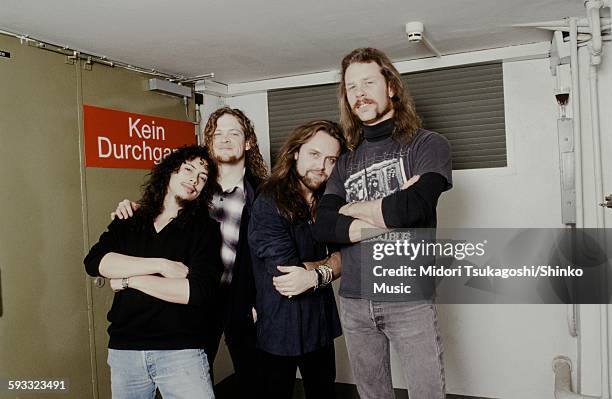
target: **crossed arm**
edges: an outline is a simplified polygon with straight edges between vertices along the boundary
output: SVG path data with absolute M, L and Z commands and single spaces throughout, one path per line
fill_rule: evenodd
M 102 259 L 99 266 L 99 274 L 110 279 L 111 288 L 116 292 L 124 289 L 123 281 L 125 277 L 130 288 L 136 289 L 162 300 L 186 305 L 189 301 L 189 282 L 187 278 L 189 270 L 183 263 L 173 261 L 163 258 L 151 258 L 135 257 L 112 252 L 108 252 Z
M 131 288 L 168 302 L 184 304 L 200 305 L 204 300 L 209 298 L 214 290 L 218 274 L 214 267 L 207 267 L 202 270 L 198 269 L 191 271 L 184 263 L 163 258 L 152 258 L 132 256 L 121 254 L 122 242 L 125 238 L 125 233 L 119 221 L 113 221 L 106 232 L 102 234 L 98 243 L 92 247 L 84 262 L 87 273 L 93 276 L 101 276 L 109 278 L 111 287 L 115 292 L 125 289 L 124 282 Z M 189 257 L 194 265 L 213 264 L 220 263 L 220 259 L 215 258 L 216 251 L 209 253 L 208 248 L 216 243 L 220 244 L 220 234 L 212 228 L 212 224 L 205 229 L 206 236 L 202 235 L 200 244 L 191 249 Z
M 318 237 L 324 241 L 343 244 L 359 242 L 379 235 L 395 228 L 404 228 L 418 226 L 426 220 L 430 220 L 435 213 L 438 198 L 446 186 L 446 179 L 439 174 L 432 172 L 414 176 L 405 183 L 399 191 L 382 199 L 347 204 L 345 200 L 338 195 L 326 194 L 321 201 L 318 210 L 319 217 L 315 225 Z

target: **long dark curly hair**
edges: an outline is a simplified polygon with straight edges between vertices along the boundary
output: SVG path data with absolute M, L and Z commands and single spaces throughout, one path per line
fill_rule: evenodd
M 210 149 L 211 155 L 213 152 L 213 141 L 214 133 L 217 127 L 217 121 L 223 115 L 228 114 L 236 118 L 241 126 L 245 136 L 245 142 L 249 142 L 250 148 L 246 151 L 245 158 L 245 167 L 255 176 L 263 180 L 268 176 L 268 173 L 265 162 L 258 146 L 257 137 L 252 122 L 240 109 L 232 108 L 226 106 L 218 109 L 211 114 L 204 129 L 204 140 L 206 147 Z
M 218 171 L 215 163 L 205 147 L 197 145 L 191 145 L 178 148 L 153 167 L 146 182 L 142 185 L 143 195 L 139 202 L 140 206 L 135 215 L 144 223 L 151 223 L 164 211 L 163 204 L 166 195 L 171 175 L 179 170 L 183 163 L 194 159 L 199 158 L 205 161 L 208 174 L 207 180 L 203 189 L 199 196 L 194 200 L 185 203 L 179 212 L 179 216 L 195 216 L 197 212 L 206 211 L 211 204 L 213 193 L 220 188 L 217 183 Z
M 342 154 L 346 148 L 345 141 L 340 126 L 335 122 L 324 120 L 317 120 L 302 125 L 296 128 L 281 148 L 269 179 L 260 186 L 261 192 L 271 196 L 282 216 L 292 223 L 310 218 L 325 190 L 325 184 L 321 185 L 313 194 L 314 202 L 309 206 L 299 191 L 300 184 L 300 178 L 297 172 L 294 154 L 299 151 L 302 145 L 306 143 L 319 131 L 323 131 L 339 141 Z
M 347 98 L 345 76 L 347 68 L 354 63 L 365 63 L 376 62 L 386 82 L 395 94 L 391 99 L 394 112 L 393 118 L 395 126 L 392 136 L 396 141 L 404 144 L 410 142 L 416 132 L 422 125 L 420 117 L 417 115 L 414 102 L 408 90 L 402 80 L 399 72 L 393 65 L 391 61 L 382 51 L 372 48 L 357 48 L 343 58 L 341 65 L 341 81 L 339 86 L 338 97 L 340 108 L 340 122 L 345 133 L 348 147 L 353 150 L 360 144 L 363 138 L 362 132 L 363 128 L 363 123 L 353 112 Z

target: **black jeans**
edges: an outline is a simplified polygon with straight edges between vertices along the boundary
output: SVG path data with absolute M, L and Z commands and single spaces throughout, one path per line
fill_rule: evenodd
M 306 399 L 320 399 L 335 398 L 334 384 L 336 376 L 334 343 L 328 346 L 313 352 L 298 356 L 278 356 L 259 350 L 259 372 L 261 388 L 266 399 L 291 399 L 293 393 L 296 377 L 296 371 L 298 366 L 301 373 Z
M 251 397 L 254 391 L 260 385 L 257 379 L 259 366 L 257 365 L 258 355 L 256 348 L 256 333 L 254 325 L 253 328 L 246 328 L 238 333 L 234 333 L 230 339 L 226 338 L 226 342 L 234 370 L 235 383 L 232 390 L 239 397 Z M 205 349 L 210 366 L 211 379 L 216 383 L 220 381 L 214 381 L 213 368 L 214 361 L 218 352 L 221 337 L 224 332 L 223 325 L 223 320 L 225 308 L 221 308 L 211 321 L 212 328 L 207 340 Z

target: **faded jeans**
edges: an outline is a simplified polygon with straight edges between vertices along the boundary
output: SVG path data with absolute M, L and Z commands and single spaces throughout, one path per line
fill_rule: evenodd
M 214 399 L 213 387 L 209 372 L 208 360 L 203 349 L 166 350 L 153 350 L 149 351 L 108 349 L 108 363 L 111 369 L 111 387 L 113 399 L 154 399 L 157 386 L 164 399 L 188 399 L 199 398 Z
M 391 376 L 390 353 L 390 342 L 397 352 L 408 389 L 410 399 L 443 399 L 445 395 L 445 382 L 442 345 L 437 323 L 437 314 L 435 304 L 429 303 L 394 302 L 380 302 L 340 297 L 342 325 L 348 351 L 349 359 L 358 390 L 361 399 L 393 399 L 394 395 Z

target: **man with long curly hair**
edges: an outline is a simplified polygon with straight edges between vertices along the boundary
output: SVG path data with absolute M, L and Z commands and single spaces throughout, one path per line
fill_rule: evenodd
M 185 398 L 214 398 L 205 348 L 211 327 L 206 315 L 211 316 L 223 266 L 218 249 L 221 241 L 218 223 L 209 217 L 208 210 L 216 184 L 217 170 L 204 147 L 188 146 L 173 152 L 153 168 L 134 217 L 128 220 L 114 219 L 84 260 L 87 274 L 109 278 L 111 287 L 115 292 L 113 303 L 108 315 L 110 323 L 108 360 L 111 370 L 111 386 L 113 398 L 155 398 L 156 387 L 164 397 Z
M 211 114 L 204 129 L 204 144 L 210 151 L 219 169 L 218 181 L 220 188 L 213 194 L 211 216 L 220 223 L 223 241 L 220 249 L 224 270 L 221 280 L 220 296 L 214 317 L 208 322 L 215 327 L 215 332 L 208 338 L 207 353 L 211 368 L 217 353 L 221 336 L 224 333 L 226 341 L 238 381 L 233 386 L 243 395 L 247 395 L 250 389 L 256 382 L 254 378 L 257 370 L 255 344 L 255 288 L 247 236 L 247 231 L 251 207 L 256 196 L 258 187 L 267 176 L 266 166 L 259 149 L 253 124 L 241 110 L 228 107 L 222 107 Z M 128 200 L 123 200 L 113 214 L 120 218 L 130 218 L 136 205 Z
M 319 205 L 316 227 L 318 239 L 348 245 L 342 248 L 343 277 L 340 288 L 341 319 L 351 365 L 361 399 L 393 398 L 389 351 L 391 342 L 398 353 L 411 398 L 440 399 L 446 395 L 441 341 L 437 325 L 436 307 L 431 296 L 419 301 L 384 302 L 372 299 L 361 287 L 361 241 L 380 234 L 381 229 L 425 227 L 436 227 L 436 208 L 439 195 L 452 186 L 450 145 L 443 136 L 423 129 L 412 100 L 397 70 L 385 54 L 373 48 L 360 48 L 349 53 L 342 61 L 338 99 L 340 104 L 341 121 L 350 151 L 340 158 L 328 182 L 326 191 Z
M 330 281 L 339 276 L 341 268 L 339 253 L 330 251 L 326 245 L 316 240 L 312 228 L 315 212 L 330 174 L 344 146 L 344 139 L 339 125 L 329 121 L 314 121 L 297 127 L 282 147 L 270 177 L 261 187 L 261 193 L 254 203 L 249 226 L 249 235 L 257 293 L 257 342 L 259 353 L 260 397 L 272 399 L 291 399 L 294 388 L 296 369 L 300 369 L 307 399 L 319 399 L 334 398 L 335 366 L 334 339 L 341 335 L 340 322 Z

